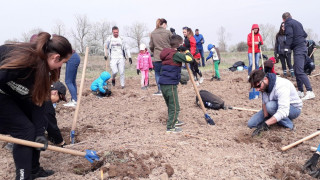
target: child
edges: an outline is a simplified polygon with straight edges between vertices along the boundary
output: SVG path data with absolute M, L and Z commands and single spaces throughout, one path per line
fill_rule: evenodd
M 166 48 L 162 50 L 160 54 L 160 58 L 162 61 L 162 70 L 160 74 L 159 82 L 162 93 L 168 109 L 167 132 L 170 133 L 172 132 L 175 133 L 181 132 L 183 129 L 175 127 L 181 125 L 184 123 L 182 121 L 178 121 L 178 117 L 180 109 L 179 104 L 178 98 L 177 85 L 179 85 L 182 62 L 191 63 L 193 60 L 192 56 L 189 52 L 187 56 L 184 54 L 177 51 L 177 49 L 183 42 L 182 36 L 176 35 L 172 35 L 170 42 L 171 48 Z
M 147 50 L 146 51 L 146 46 L 145 44 L 141 44 L 140 47 L 140 52 L 137 59 L 137 74 L 139 75 L 140 71 L 141 73 L 141 89 L 146 90 L 148 85 L 148 81 L 149 77 L 148 76 L 149 70 L 152 71 L 153 67 L 151 57 Z
M 220 61 L 221 59 L 219 49 L 214 46 L 216 45 L 209 44 L 208 47 L 208 51 L 210 51 L 210 52 L 207 58 L 206 57 L 206 61 L 212 57 L 214 64 L 214 68 L 213 72 L 214 72 L 216 73 L 212 75 L 211 81 L 213 81 L 214 78 L 218 80 L 218 81 L 222 80 L 220 78 L 219 67 Z
M 264 61 L 264 72 L 267 73 L 272 73 L 277 74 L 274 69 L 274 65 L 276 62 L 276 61 L 275 57 L 272 57 L 268 59 L 269 60 Z M 261 65 L 259 69 L 262 70 L 262 66 Z
M 111 76 L 108 71 L 103 71 L 105 72 L 102 72 L 99 78 L 94 81 L 93 82 L 91 85 L 91 89 L 94 95 L 101 97 L 110 96 L 111 94 L 110 88 L 108 88 L 107 83 Z

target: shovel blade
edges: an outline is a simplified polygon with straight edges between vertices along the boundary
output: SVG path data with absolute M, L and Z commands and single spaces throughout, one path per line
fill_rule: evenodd
M 205 114 L 205 118 L 208 124 L 212 125 L 216 125 L 215 124 L 211 117 L 207 114 Z
M 98 162 L 99 158 L 99 157 L 96 153 L 96 151 L 88 150 L 86 150 L 86 153 L 85 158 L 91 163 L 93 163 L 94 160 L 97 160 Z

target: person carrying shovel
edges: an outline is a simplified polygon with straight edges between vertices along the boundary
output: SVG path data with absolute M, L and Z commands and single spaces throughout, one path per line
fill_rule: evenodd
M 72 53 L 72 49 L 71 45 L 67 39 L 61 36 L 51 36 L 49 33 L 43 32 L 38 34 L 37 41 L 30 43 L 23 43 L 10 46 L 5 45 L 0 47 L 0 134 L 8 134 L 12 137 L 44 144 L 43 148 L 37 149 L 31 147 L 15 144 L 13 148 L 13 156 L 16 168 L 16 180 L 24 180 L 35 179 L 41 177 L 47 177 L 55 173 L 50 170 L 45 170 L 41 167 L 39 162 L 40 154 L 40 150 L 47 150 L 48 142 L 44 135 L 45 127 L 46 123 L 45 116 L 44 104 L 50 94 L 50 85 L 58 79 L 58 70 L 70 57 Z
M 253 33 L 249 33 L 247 37 L 248 53 L 249 66 L 248 70 L 248 74 L 249 76 L 252 70 L 252 64 L 255 63 L 255 68 L 257 69 L 259 68 L 260 54 L 260 46 L 263 45 L 263 41 L 262 37 L 259 32 L 259 28 L 258 24 L 253 24 L 251 30 L 254 31 L 254 35 L 251 34 Z M 255 58 L 255 62 L 253 62 L 253 55 Z M 253 40 L 254 44 L 252 42 Z M 255 37 L 252 37 L 253 36 Z

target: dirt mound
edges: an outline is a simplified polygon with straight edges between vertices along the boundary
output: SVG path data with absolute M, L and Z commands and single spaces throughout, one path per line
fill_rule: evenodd
M 270 176 L 277 179 L 286 180 L 295 180 L 300 179 L 309 180 L 313 179 L 312 177 L 306 174 L 303 174 L 303 172 L 300 164 L 292 163 L 280 165 L 281 164 L 277 163 L 274 165 L 273 174 Z

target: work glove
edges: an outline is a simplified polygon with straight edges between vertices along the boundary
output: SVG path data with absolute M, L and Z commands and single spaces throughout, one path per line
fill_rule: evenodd
M 149 71 L 152 71 L 153 69 L 154 68 L 149 68 Z
M 132 58 L 129 58 L 129 62 L 131 66 L 132 63 Z
M 262 122 L 262 124 L 261 122 L 253 132 L 252 135 L 252 137 L 260 135 L 260 134 L 262 131 L 266 131 L 269 130 L 269 126 L 264 122 Z
M 259 41 L 258 46 L 259 50 L 262 44 L 261 41 Z
M 319 177 L 320 179 L 320 169 L 313 171 L 308 174 L 313 177 L 318 179 Z
M 140 70 L 138 68 L 137 70 L 137 75 L 141 74 L 140 73 Z
M 43 136 L 36 136 L 35 141 L 35 142 L 39 143 L 44 144 L 44 147 L 40 148 L 35 148 L 40 151 L 45 151 L 47 149 L 48 145 L 48 140 Z
M 318 160 L 320 156 L 318 153 L 314 153 L 312 157 L 304 164 L 303 169 L 303 170 L 314 171 L 316 170 L 316 165 L 317 167 Z
M 284 49 L 284 53 L 285 53 L 284 55 L 287 59 L 288 55 L 288 49 Z
M 104 56 L 104 59 L 107 60 L 107 56 Z
M 204 42 L 205 41 L 201 40 L 201 44 L 204 44 Z
M 174 28 L 170 28 L 171 33 L 174 35 L 175 35 L 175 29 Z

